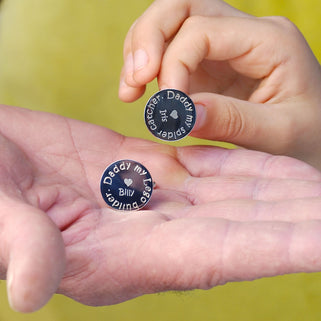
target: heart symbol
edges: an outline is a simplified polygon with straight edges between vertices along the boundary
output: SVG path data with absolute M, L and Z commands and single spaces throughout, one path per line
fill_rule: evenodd
M 126 185 L 128 187 L 132 185 L 133 181 L 134 180 L 126 178 L 125 177 L 124 182 Z
M 178 118 L 178 114 L 177 110 L 173 110 L 170 115 L 173 119 L 177 119 Z

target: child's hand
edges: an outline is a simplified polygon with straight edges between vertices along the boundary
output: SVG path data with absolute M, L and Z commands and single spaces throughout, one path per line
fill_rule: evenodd
M 133 74 L 129 64 L 122 73 L 126 82 L 120 90 L 120 98 L 128 101 L 136 99 L 143 91 L 145 84 L 157 76 L 161 88 L 171 87 L 182 90 L 190 94 L 197 105 L 198 118 L 193 135 L 198 137 L 231 142 L 249 148 L 261 150 L 276 154 L 285 154 L 302 159 L 316 166 L 321 166 L 321 110 L 320 105 L 321 71 L 320 66 L 303 37 L 296 27 L 284 18 L 271 17 L 267 18 L 256 18 L 245 15 L 221 2 L 203 2 L 189 6 L 189 1 L 178 1 L 176 9 L 170 10 L 168 1 L 160 0 L 154 3 L 136 23 L 129 33 L 125 43 L 125 55 L 129 57 L 136 52 L 140 69 Z M 143 68 L 144 55 L 147 63 Z
M 132 26 L 127 35 L 124 45 L 124 66 L 121 75 L 119 94 L 120 98 L 124 101 L 130 102 L 136 100 L 144 93 L 146 84 L 156 78 L 163 67 L 162 62 L 167 47 L 172 41 L 179 31 L 181 26 L 193 16 L 249 16 L 235 9 L 224 2 L 219 0 L 156 0 L 136 22 Z M 191 55 L 195 53 L 190 50 Z

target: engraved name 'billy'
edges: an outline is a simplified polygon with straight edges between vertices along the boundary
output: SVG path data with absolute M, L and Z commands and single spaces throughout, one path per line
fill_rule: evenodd
M 151 131 L 157 131 L 157 126 L 154 120 L 154 111 L 157 105 L 162 99 L 159 94 L 150 100 L 146 108 L 146 114 L 147 122 Z M 184 107 L 186 111 L 193 112 L 194 108 L 192 103 L 188 99 L 186 96 L 182 96 L 178 93 L 171 90 L 166 90 L 166 97 L 168 101 L 173 100 L 179 101 Z M 168 132 L 161 130 L 157 133 L 158 136 L 165 139 L 178 139 L 186 134 L 186 129 L 182 126 L 176 130 L 172 132 Z M 184 123 L 187 128 L 191 128 L 193 125 L 194 116 L 187 114 Z M 164 115 L 160 114 L 162 115 L 162 121 L 164 121 Z
M 103 181 L 103 184 L 112 186 L 113 179 L 116 175 L 122 171 L 129 171 L 132 166 L 132 162 L 124 162 L 115 165 L 107 174 Z M 109 189 L 107 193 L 105 194 L 109 203 L 110 203 L 112 207 L 121 210 L 126 210 L 139 209 L 139 205 L 137 201 L 129 203 L 123 203 L 116 199 Z M 152 179 L 148 178 L 143 180 L 144 190 L 140 199 L 140 203 L 144 204 L 148 201 L 151 195 L 152 187 Z M 131 197 L 134 196 L 135 190 L 124 188 L 118 188 L 118 196 L 127 196 Z M 136 165 L 132 170 L 142 176 L 146 175 L 147 173 L 140 165 Z M 125 184 L 129 185 L 125 180 Z

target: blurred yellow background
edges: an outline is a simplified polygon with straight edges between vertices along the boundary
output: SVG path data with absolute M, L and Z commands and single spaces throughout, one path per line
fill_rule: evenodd
M 145 101 L 156 89 L 155 83 L 150 86 L 143 98 L 132 104 L 126 104 L 119 101 L 117 96 L 119 73 L 122 63 L 122 46 L 125 35 L 132 22 L 146 9 L 152 0 L 131 1 L 99 0 L 3 0 L 0 9 L 0 103 L 53 112 L 105 126 L 127 135 L 152 139 L 143 123 L 143 112 Z M 321 274 L 291 275 L 254 281 L 230 284 L 207 291 L 195 291 L 182 294 L 170 293 L 144 296 L 115 306 L 97 308 L 87 307 L 60 296 L 55 296 L 48 305 L 38 312 L 30 315 L 21 315 L 13 312 L 9 309 L 6 297 L 5 282 L 0 283 L 0 321 L 39 320 L 45 321 L 70 320 L 117 320 L 208 321 L 237 320 L 312 321 L 321 319 Z M 320 23 L 319 18 L 321 6 L 320 0 L 232 0 L 228 3 L 257 16 L 272 15 L 284 15 L 296 23 L 305 36 L 319 60 L 321 60 Z M 182 142 L 185 144 L 200 142 L 190 138 Z

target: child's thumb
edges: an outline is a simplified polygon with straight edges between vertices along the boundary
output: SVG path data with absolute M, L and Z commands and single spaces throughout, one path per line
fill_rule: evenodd
M 207 93 L 196 94 L 191 96 L 196 106 L 197 119 L 195 126 L 191 135 L 200 138 L 228 142 L 248 148 L 266 151 L 267 152 L 278 153 L 278 149 L 282 149 L 287 142 L 287 121 L 283 118 L 281 113 L 276 113 L 275 105 L 271 104 L 259 104 L 220 95 Z

